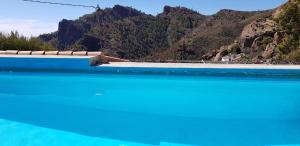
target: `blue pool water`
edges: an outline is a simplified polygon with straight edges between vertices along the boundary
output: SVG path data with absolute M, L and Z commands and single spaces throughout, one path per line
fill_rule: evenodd
M 150 146 L 154 145 L 177 146 L 190 146 L 194 145 L 207 146 L 256 146 L 289 145 L 300 144 L 300 79 L 299 74 L 292 73 L 288 75 L 279 73 L 275 71 L 271 74 L 263 74 L 258 70 L 249 72 L 261 74 L 244 76 L 248 70 L 243 70 L 244 75 L 231 73 L 224 76 L 225 70 L 219 69 L 220 74 L 216 73 L 208 75 L 202 75 L 142 74 L 118 73 L 44 72 L 0 71 L 0 146 L 98 146 Z

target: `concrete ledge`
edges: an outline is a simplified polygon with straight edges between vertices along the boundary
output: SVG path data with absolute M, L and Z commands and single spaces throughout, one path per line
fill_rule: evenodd
M 31 55 L 32 51 L 20 51 L 19 50 L 18 55 Z
M 45 55 L 58 55 L 58 51 L 47 51 L 46 50 Z
M 68 56 L 73 55 L 73 51 L 60 51 L 59 50 L 58 55 L 70 55 Z
M 76 52 L 73 52 L 73 55 L 76 56 L 87 56 L 87 51 L 80 51 Z
M 5 54 L 18 54 L 19 51 L 17 50 L 7 50 L 6 49 Z
M 32 51 L 31 55 L 44 55 L 45 53 L 45 51 Z
M 95 56 L 102 55 L 102 52 L 88 52 L 88 54 L 86 55 L 91 56 Z
M 101 57 L 102 59 L 107 61 L 110 62 L 129 62 L 129 60 L 118 58 L 104 55 L 101 55 Z

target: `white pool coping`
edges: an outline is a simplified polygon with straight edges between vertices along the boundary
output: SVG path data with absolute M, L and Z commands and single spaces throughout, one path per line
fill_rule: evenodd
M 108 64 L 99 65 L 103 67 L 128 67 L 147 68 L 218 68 L 237 69 L 293 69 L 300 70 L 300 65 L 281 65 L 261 64 L 213 64 L 193 63 L 157 63 L 139 62 L 112 62 Z

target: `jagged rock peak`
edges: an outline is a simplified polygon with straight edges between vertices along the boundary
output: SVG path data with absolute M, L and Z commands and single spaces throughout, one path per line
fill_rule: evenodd
M 222 9 L 216 13 L 230 13 L 237 12 L 239 11 L 228 9 Z
M 142 12 L 139 11 L 133 8 L 119 5 L 115 5 L 112 9 L 113 12 L 119 15 L 124 16 L 136 16 L 142 13 Z
M 222 9 L 215 14 L 215 15 L 219 15 L 223 16 L 223 15 L 227 16 L 232 15 L 244 13 L 253 13 L 250 11 L 241 11 L 229 9 Z
M 167 5 L 163 7 L 165 8 L 164 9 L 163 14 L 169 15 L 167 14 L 172 13 L 185 13 L 183 14 L 192 13 L 199 14 L 198 12 L 191 9 L 190 9 L 183 7 L 178 7 L 180 6 L 176 7 L 172 7 Z
M 139 11 L 135 9 L 130 7 L 118 5 L 116 5 L 111 9 L 114 11 L 126 12 L 133 11 Z

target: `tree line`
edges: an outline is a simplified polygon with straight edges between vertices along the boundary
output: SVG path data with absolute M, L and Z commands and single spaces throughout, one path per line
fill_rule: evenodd
M 12 32 L 7 34 L 3 33 L 0 32 L 0 50 L 13 50 L 32 51 L 36 51 L 43 50 L 47 51 L 52 50 L 56 50 L 56 48 L 52 46 L 52 45 L 41 40 L 35 37 L 26 37 L 22 35 L 21 35 L 16 31 L 12 31 Z

